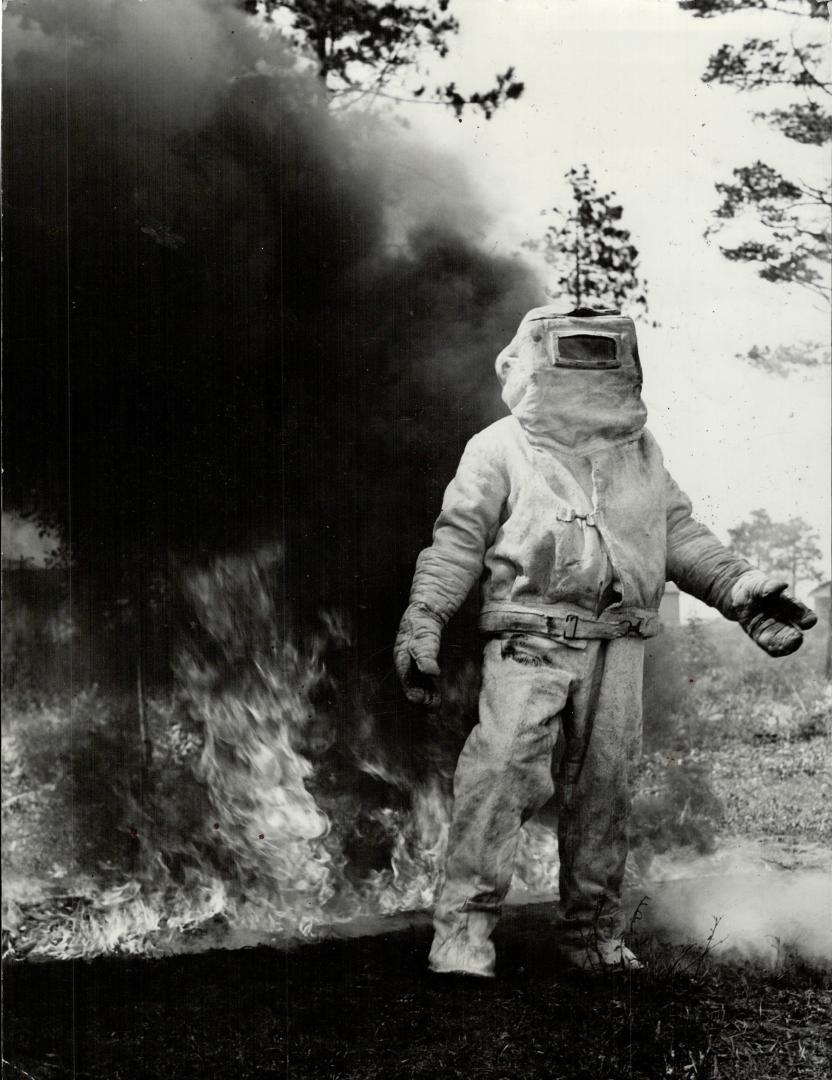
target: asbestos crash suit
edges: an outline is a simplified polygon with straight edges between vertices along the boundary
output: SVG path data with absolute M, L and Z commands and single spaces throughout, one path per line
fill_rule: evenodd
M 396 640 L 396 667 L 410 700 L 436 705 L 441 630 L 481 579 L 480 630 L 485 638 L 479 718 L 458 759 L 444 884 L 435 907 L 431 969 L 491 977 L 496 961 L 491 935 L 511 880 L 520 827 L 553 796 L 552 759 L 560 737 L 557 794 L 562 957 L 581 969 L 641 966 L 620 938 L 621 904 L 633 770 L 640 754 L 643 641 L 658 632 L 658 610 L 667 579 L 735 620 L 772 656 L 794 652 L 815 616 L 766 576 L 732 553 L 691 516 L 691 504 L 665 469 L 659 447 L 648 431 L 634 323 L 616 313 L 578 312 L 563 316 L 546 307 L 530 311 L 495 366 L 510 414 L 471 438 L 447 489 L 430 545 L 418 557 L 408 606 Z

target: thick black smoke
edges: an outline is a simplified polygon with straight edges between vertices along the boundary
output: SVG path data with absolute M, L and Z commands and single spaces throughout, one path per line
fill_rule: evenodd
M 5 390 L 7 506 L 49 514 L 71 541 L 77 574 L 87 576 L 91 623 L 117 595 L 135 596 L 174 557 L 188 562 L 266 542 L 281 545 L 285 610 L 343 609 L 379 640 L 390 633 L 414 562 L 466 438 L 501 412 L 491 361 L 539 292 L 521 265 L 484 254 L 476 239 L 482 228 L 459 170 L 419 152 L 377 117 L 329 115 L 317 84 L 276 34 L 268 36 L 229 0 L 28 0 L 5 13 Z

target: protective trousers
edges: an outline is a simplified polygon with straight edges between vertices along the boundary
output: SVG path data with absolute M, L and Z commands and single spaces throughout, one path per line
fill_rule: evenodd
M 566 933 L 578 935 L 598 926 L 614 932 L 621 918 L 620 898 L 628 847 L 627 830 L 631 799 L 630 780 L 641 749 L 641 695 L 644 642 L 635 637 L 586 642 L 576 648 L 538 634 L 508 633 L 487 640 L 478 720 L 459 757 L 454 779 L 454 805 L 447 856 L 445 881 L 434 911 L 435 936 L 429 959 L 434 970 L 493 975 L 495 954 L 490 937 L 510 885 L 521 824 L 546 804 L 554 792 L 552 758 L 560 736 L 557 797 L 560 903 Z

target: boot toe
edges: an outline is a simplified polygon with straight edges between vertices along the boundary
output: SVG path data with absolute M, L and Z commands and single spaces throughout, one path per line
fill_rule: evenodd
M 579 946 L 562 946 L 558 951 L 559 958 L 566 967 L 574 972 L 587 975 L 628 974 L 643 971 L 645 966 L 621 940 L 613 938 L 590 941 Z

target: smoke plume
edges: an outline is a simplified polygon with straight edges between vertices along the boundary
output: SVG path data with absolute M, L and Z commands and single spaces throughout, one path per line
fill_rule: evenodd
M 416 552 L 426 542 L 438 501 L 468 436 L 502 411 L 491 371 L 493 355 L 540 292 L 522 264 L 485 254 L 478 244 L 486 222 L 459 166 L 411 144 L 403 130 L 382 116 L 358 111 L 332 116 L 307 62 L 232 3 L 210 0 L 31 0 L 6 14 L 6 238 L 6 328 L 7 504 L 53 519 L 72 546 L 77 574 L 88 573 L 100 593 L 136 593 L 151 573 L 165 571 L 170 552 L 189 562 L 276 541 L 284 552 L 285 606 L 302 614 L 342 606 L 375 638 L 390 634 Z
M 649 901 L 644 910 L 643 929 L 678 944 L 706 948 L 713 956 L 730 960 L 745 960 L 773 967 L 795 958 L 824 969 L 832 965 L 832 932 L 827 914 L 832 906 L 832 874 L 828 868 L 773 869 L 752 845 L 734 843 L 714 856 L 697 859 L 671 859 L 667 865 L 652 867 L 652 874 L 660 879 L 643 883 Z

